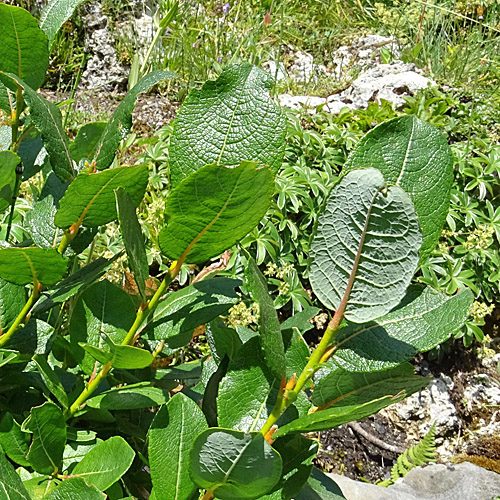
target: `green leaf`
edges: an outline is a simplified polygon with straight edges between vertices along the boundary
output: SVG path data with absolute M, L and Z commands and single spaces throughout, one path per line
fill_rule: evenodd
M 40 17 L 40 28 L 46 33 L 48 40 L 49 48 L 51 48 L 57 33 L 61 27 L 72 15 L 77 6 L 85 0 L 51 0 L 42 11 Z
M 203 262 L 222 253 L 236 243 L 255 227 L 266 213 L 274 188 L 272 174 L 268 168 L 256 168 L 256 163 L 244 162 L 236 168 L 226 168 L 214 164 L 204 166 L 181 182 L 170 194 L 166 203 L 165 216 L 166 228 L 161 231 L 159 241 L 162 252 L 171 259 L 185 258 L 185 263 L 196 263 Z
M 23 485 L 21 480 L 11 464 L 0 450 L 0 500 L 31 500 L 30 496 Z
M 22 177 L 23 181 L 30 179 L 44 167 L 46 166 L 50 169 L 50 164 L 48 152 L 45 148 L 39 131 L 35 129 L 23 131 L 23 136 L 18 149 L 17 153 L 21 159 L 23 167 L 23 172 Z
M 45 80 L 45 76 L 49 63 L 49 58 L 47 37 L 39 27 L 35 18 L 24 9 L 0 3 L 0 71 L 7 73 L 12 73 L 23 79 L 31 88 L 38 89 Z M 13 85 L 12 81 L 4 77 L 0 77 L 3 83 L 12 90 L 16 91 L 16 85 Z
M 340 368 L 335 370 L 319 380 L 315 386 L 312 396 L 312 401 L 315 406 L 320 407 L 326 406 L 333 407 L 353 407 L 390 394 L 396 394 L 400 391 L 405 389 L 408 384 L 412 384 L 415 378 L 413 365 L 405 363 L 392 369 L 378 372 L 364 373 L 352 373 Z
M 216 318 L 207 325 L 206 332 L 206 336 L 210 351 L 216 362 L 218 363 L 227 355 L 228 359 L 233 359 L 242 345 L 242 343 L 237 333 L 234 329 L 226 327 L 220 320 Z
M 84 478 L 77 477 L 71 478 L 65 480 L 61 483 L 46 496 L 42 499 L 47 500 L 105 500 L 106 495 L 93 486 L 89 486 Z
M 283 437 L 279 439 L 273 444 L 273 448 L 279 453 L 283 461 L 283 466 L 282 475 L 280 479 L 269 494 L 260 497 L 260 500 L 289 500 L 296 497 L 296 496 L 308 480 L 312 469 L 312 459 L 316 456 L 318 449 L 318 443 L 297 434 Z
M 313 468 L 311 475 L 306 485 L 296 497 L 296 500 L 346 500 L 339 486 L 329 477 L 322 472 L 315 468 Z
M 113 359 L 113 353 L 111 352 L 105 351 L 91 344 L 84 343 L 80 343 L 80 345 L 85 351 L 87 353 L 93 358 L 101 364 L 105 364 L 109 362 Z
M 415 376 L 405 381 L 404 387 L 397 392 L 389 393 L 380 397 L 367 398 L 369 401 L 362 403 L 343 406 L 335 406 L 302 416 L 278 429 L 274 437 L 284 436 L 290 433 L 302 433 L 319 431 L 334 428 L 349 422 L 362 419 L 373 414 L 390 405 L 398 402 L 410 395 L 423 389 L 429 382 L 428 378 Z M 393 386 L 388 388 L 387 393 L 392 389 L 398 389 L 397 383 Z
M 197 488 L 189 476 L 190 460 L 189 453 L 198 435 L 208 427 L 205 418 L 199 407 L 190 399 L 181 393 L 173 395 L 171 400 L 158 411 L 151 425 L 149 432 L 149 460 L 152 482 L 156 492 L 156 500 L 189 500 Z
M 408 115 L 385 122 L 367 133 L 349 157 L 342 171 L 347 173 L 354 169 L 372 167 L 381 171 L 387 184 L 398 185 L 408 194 L 412 201 L 419 220 L 423 241 L 420 253 L 422 260 L 428 256 L 436 245 L 448 214 L 453 176 L 453 156 L 445 138 L 436 127 L 419 119 L 415 116 Z
M 114 483 L 122 477 L 132 464 L 135 454 L 133 450 L 121 436 L 114 436 L 96 446 L 77 464 L 73 470 L 73 475 L 82 475 L 88 485 L 93 486 L 103 491 L 110 487 Z
M 132 125 L 132 114 L 138 95 L 147 91 L 154 85 L 163 80 L 174 78 L 178 75 L 169 71 L 154 71 L 142 78 L 126 95 L 113 114 L 111 118 L 108 122 L 95 148 L 96 153 L 91 160 L 95 163 L 98 170 L 103 170 L 109 167 L 113 161 L 120 142 L 126 137 L 129 132 Z
M 40 354 L 34 354 L 33 360 L 39 368 L 39 372 L 44 380 L 45 384 L 49 390 L 57 399 L 62 406 L 66 409 L 68 406 L 68 399 L 67 394 L 58 376 L 48 363 L 46 357 Z
M 78 163 L 83 159 L 87 160 L 90 163 L 97 151 L 99 144 L 99 140 L 106 126 L 107 122 L 92 122 L 84 125 L 79 129 L 76 138 L 70 145 L 69 149 L 71 157 L 74 161 Z
M 427 351 L 441 344 L 463 325 L 467 318 L 473 299 L 473 293 L 467 289 L 460 291 L 457 295 L 450 297 L 435 291 L 429 287 L 411 286 L 401 304 L 388 314 L 376 321 L 362 325 L 348 324 L 339 330 L 336 336 L 336 343 L 339 347 L 333 360 L 337 365 L 347 370 L 361 372 L 382 370 L 393 367 L 411 359 L 418 353 Z
M 135 206 L 133 201 L 129 194 L 123 188 L 119 188 L 115 193 L 118 216 L 124 245 L 127 251 L 128 261 L 143 300 L 146 301 L 146 287 L 145 282 L 149 277 L 149 271 L 143 234 L 137 218 Z
M 54 334 L 56 333 L 51 325 L 38 319 L 31 318 L 25 327 L 18 330 L 14 336 L 9 341 L 6 345 L 6 348 L 18 351 L 23 354 L 28 354 L 30 359 L 35 353 L 47 355 L 51 349 L 54 338 Z
M 32 408 L 30 415 L 24 425 L 29 430 L 33 433 L 33 440 L 28 453 L 27 457 L 33 469 L 38 472 L 44 474 L 52 474 L 60 471 L 64 449 L 66 442 L 66 423 L 62 412 L 58 406 L 51 402 L 47 402 L 40 406 Z
M 260 433 L 246 433 L 229 429 L 215 428 L 210 428 L 200 434 L 197 438 L 191 451 L 191 478 L 201 487 L 207 489 L 212 488 L 214 496 L 221 499 L 255 499 L 269 492 L 281 477 L 282 463 L 280 455 L 271 447 Z
M 281 330 L 283 331 L 295 329 L 302 334 L 303 334 L 314 327 L 313 323 L 309 321 L 320 312 L 320 308 L 310 306 L 296 313 L 292 316 L 286 319 L 281 325 Z
M 14 153 L 10 151 L 0 151 L 0 213 L 10 206 L 14 192 L 16 179 L 16 168 L 20 161 L 20 158 Z
M 260 346 L 259 339 L 255 337 L 244 344 L 240 349 L 234 359 L 230 362 L 227 374 L 221 381 L 217 400 L 218 420 L 219 425 L 244 431 L 251 432 L 259 429 L 263 426 L 274 403 L 268 401 L 274 381 L 266 366 Z
M 374 169 L 363 169 L 350 172 L 335 186 L 327 199 L 324 212 L 320 216 L 310 251 L 310 280 L 314 293 L 328 309 L 336 310 L 343 299 L 348 298 L 344 316 L 352 322 L 361 323 L 377 318 L 388 312 L 401 301 L 417 267 L 419 258 L 418 252 L 421 242 L 421 237 L 417 219 L 411 201 L 401 188 L 394 186 L 387 187 L 381 173 Z
M 129 369 L 140 369 L 149 366 L 154 360 L 154 359 L 151 353 L 143 349 L 137 347 L 126 345 L 116 345 L 113 349 L 113 356 L 111 360 L 112 365 L 114 368 Z
M 87 407 L 110 410 L 126 410 L 139 409 L 162 405 L 169 400 L 169 391 L 167 390 L 155 387 L 149 382 L 140 382 L 140 383 L 128 385 L 106 391 L 87 400 Z
M 64 181 L 70 180 L 74 177 L 73 163 L 69 153 L 69 140 L 63 128 L 62 121 L 62 116 L 58 107 L 44 98 L 40 95 L 21 79 L 9 73 L 7 77 L 15 82 L 24 90 L 24 98 L 26 102 L 30 107 L 30 116 L 34 124 L 41 133 L 43 142 L 50 157 L 54 172 L 58 178 Z
M 19 352 L 12 350 L 4 349 L 0 349 L 0 367 L 7 365 L 7 364 L 21 362 L 21 356 Z
M 6 114 L 10 115 L 12 110 L 11 109 L 11 102 L 14 107 L 15 98 L 13 92 L 4 85 L 0 79 L 0 110 L 3 110 Z M 11 130 L 9 126 L 0 127 L 0 150 L 5 150 L 10 147 L 11 139 Z M 6 133 L 8 130 L 8 136 Z
M 24 286 L 15 285 L 0 278 L 0 328 L 5 332 L 21 311 L 26 301 L 26 295 Z
M 121 167 L 94 174 L 80 173 L 70 185 L 60 203 L 60 207 L 55 217 L 55 223 L 58 227 L 67 228 L 74 224 L 90 227 L 103 225 L 117 219 L 116 203 L 114 191 L 118 188 L 123 187 L 131 197 L 135 206 L 139 205 L 144 195 L 148 180 L 148 170 L 146 165 L 128 167 Z
M 141 337 L 147 340 L 166 340 L 167 346 L 173 349 L 183 346 L 190 341 L 195 328 L 207 323 L 218 316 L 227 312 L 240 298 L 234 289 L 242 283 L 235 279 L 217 277 L 212 279 L 204 280 L 174 292 L 169 293 L 165 299 L 159 303 Z
M 106 280 L 96 283 L 87 289 L 80 297 L 73 311 L 70 324 L 70 339 L 74 355 L 85 372 L 91 374 L 94 368 L 94 361 L 89 355 L 84 353 L 78 345 L 80 343 L 87 343 L 93 346 L 102 347 L 107 345 L 102 336 L 108 336 L 114 344 L 120 344 L 135 320 L 136 308 L 132 298 L 124 291 Z
M 234 65 L 224 70 L 216 81 L 209 81 L 199 90 L 193 89 L 183 104 L 176 118 L 169 148 L 171 181 L 174 188 L 185 178 L 205 165 L 213 163 L 230 167 L 235 167 L 246 161 L 255 161 L 269 166 L 272 172 L 276 173 L 281 164 L 284 153 L 286 130 L 285 117 L 281 110 L 270 97 L 269 92 L 273 84 L 273 80 L 268 73 L 247 63 Z
M 281 380 L 285 376 L 286 370 L 286 364 L 283 340 L 277 313 L 272 299 L 269 293 L 266 280 L 260 271 L 254 260 L 250 257 L 246 271 L 246 275 L 248 287 L 254 300 L 259 303 L 260 309 L 259 330 L 261 347 L 265 361 L 270 370 L 275 377 Z
M 63 470 L 71 472 L 76 464 L 80 462 L 89 451 L 103 441 L 99 439 L 94 439 L 89 441 L 83 442 L 68 442 L 65 448 L 63 458 Z M 68 431 L 72 430 L 69 427 Z M 68 433 L 68 440 L 70 439 Z
M 50 296 L 45 300 L 38 303 L 35 307 L 34 312 L 38 313 L 43 312 L 58 303 L 64 302 L 68 299 L 97 281 L 122 254 L 122 251 L 109 259 L 101 257 L 80 269 L 70 276 L 61 282 L 50 292 Z
M 18 464 L 25 467 L 30 465 L 27 456 L 31 439 L 29 434 L 22 431 L 21 426 L 17 423 L 9 412 L 5 412 L 0 421 L 0 446 L 8 457 L 13 461 Z
M 245 343 L 231 361 L 226 375 L 220 383 L 217 401 L 218 424 L 222 426 L 249 432 L 262 428 L 276 401 L 280 384 L 280 380 L 272 376 L 264 360 L 258 337 L 254 337 Z M 306 356 L 309 352 L 306 345 L 296 337 L 287 342 L 286 363 L 290 368 L 291 375 L 300 373 L 307 362 Z M 291 405 L 279 419 L 278 424 L 283 424 L 295 418 L 300 414 L 306 413 L 310 405 L 307 400 L 306 396 L 302 393 L 295 403 Z M 296 348 L 300 349 L 299 353 L 301 357 L 297 363 Z M 240 390 L 243 386 L 244 390 Z
M 53 477 L 46 475 L 37 475 L 29 479 L 23 481 L 23 484 L 31 498 L 34 500 L 45 499 L 48 494 L 55 488 L 56 482 Z
M 52 285 L 58 282 L 63 277 L 66 272 L 68 263 L 55 249 L 45 249 L 33 247 L 27 248 L 6 248 L 0 249 L 0 278 L 17 285 L 25 285 L 37 281 L 45 285 Z
M 54 224 L 54 218 L 57 211 L 57 204 L 52 195 L 47 195 L 41 199 L 37 200 L 34 205 L 32 210 L 28 211 L 24 220 L 24 227 L 31 237 L 36 245 L 43 248 L 57 248 L 61 241 L 64 233 Z M 80 231 L 75 238 L 71 241 L 67 255 L 71 256 L 79 253 L 89 246 L 96 233 L 96 228 L 85 229 Z

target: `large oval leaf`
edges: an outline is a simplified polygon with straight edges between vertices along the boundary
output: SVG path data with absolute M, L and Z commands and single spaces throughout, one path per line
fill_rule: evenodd
M 420 253 L 422 259 L 428 256 L 435 246 L 439 238 L 448 213 L 453 179 L 453 157 L 445 138 L 436 127 L 419 119 L 415 116 L 409 115 L 384 122 L 364 136 L 356 148 L 351 154 L 343 168 L 346 173 L 354 169 L 373 167 L 381 171 L 387 183 L 399 186 L 409 195 L 415 207 L 423 237 L 423 241 Z
M 465 289 L 451 297 L 435 291 L 428 287 L 412 286 L 398 308 L 381 318 L 363 325 L 348 323 L 337 332 L 336 340 L 337 350 L 333 361 L 348 371 L 363 372 L 388 369 L 411 359 L 419 352 L 425 352 L 441 344 L 463 325 L 468 315 L 473 299 L 472 291 Z
M 80 173 L 70 185 L 60 203 L 60 207 L 55 216 L 54 221 L 58 227 L 67 228 L 74 224 L 90 227 L 99 226 L 114 220 L 118 217 L 114 190 L 122 187 L 127 191 L 136 207 L 140 202 L 144 195 L 148 180 L 148 170 L 146 165 L 130 167 L 121 167 L 93 174 Z
M 401 301 L 418 265 L 421 238 L 418 222 L 411 201 L 401 188 L 394 186 L 388 188 L 381 173 L 373 168 L 351 171 L 333 189 L 326 202 L 324 213 L 320 216 L 311 248 L 310 282 L 316 295 L 328 309 L 337 309 L 342 301 L 347 299 L 344 317 L 356 323 L 361 323 L 377 318 L 388 312 Z
M 215 428 L 210 428 L 198 436 L 191 451 L 191 477 L 200 487 L 208 489 L 212 487 L 215 498 L 225 499 L 252 499 L 260 497 L 269 491 L 277 483 L 281 476 L 282 462 L 280 455 L 271 447 L 260 433 L 246 433 L 229 429 Z
M 395 394 L 406 388 L 406 384 L 412 383 L 415 376 L 413 366 L 409 363 L 405 363 L 390 370 L 367 373 L 352 373 L 340 368 L 334 370 L 316 382 L 312 396 L 312 401 L 315 406 L 344 407 L 355 407 L 388 394 Z
M 33 469 L 38 472 L 44 474 L 51 474 L 60 471 L 66 439 L 66 423 L 62 412 L 58 406 L 51 402 L 47 402 L 41 406 L 32 408 L 29 418 L 24 424 L 33 434 L 33 440 L 28 453 L 27 457 Z
M 176 186 L 183 178 L 207 164 L 214 163 L 230 166 L 237 166 L 243 161 L 255 161 L 268 165 L 273 173 L 277 172 L 284 155 L 286 124 L 283 113 L 270 97 L 269 92 L 273 82 L 269 74 L 254 66 L 247 64 L 237 64 L 226 69 L 216 81 L 209 81 L 199 90 L 192 90 L 182 106 L 176 118 L 170 145 L 170 169 L 172 186 Z
M 204 416 L 197 404 L 181 393 L 174 395 L 170 401 L 159 410 L 152 423 L 149 432 L 149 459 L 152 483 L 155 488 L 157 500 L 188 500 L 197 488 L 189 475 L 190 461 L 189 453 L 198 435 L 208 427 Z
M 160 248 L 165 255 L 172 259 L 185 258 L 186 263 L 196 263 L 205 261 L 220 254 L 240 240 L 256 226 L 265 214 L 269 205 L 274 188 L 273 177 L 268 168 L 256 168 L 256 163 L 244 162 L 236 168 L 226 168 L 214 164 L 203 167 L 187 178 L 172 191 L 166 202 L 165 216 L 166 228 L 161 231 L 159 239 Z
M 85 0 L 52 0 L 44 8 L 40 16 L 40 28 L 44 31 L 48 38 L 49 46 L 50 48 L 52 46 L 55 36 L 61 27 L 72 15 L 77 6 Z
M 48 44 L 46 35 L 39 27 L 34 17 L 24 9 L 0 3 L 0 71 L 13 74 L 24 80 L 32 89 L 38 89 L 44 81 L 49 62 Z M 0 75 L 0 78 L 5 85 L 13 90 L 18 86 L 9 79 Z
M 68 261 L 64 258 L 54 249 L 46 249 L 31 247 L 29 248 L 6 248 L 0 249 L 0 278 L 17 285 L 24 285 L 32 283 L 36 281 L 45 285 L 52 285 L 58 282 L 65 274 L 67 269 Z
M 105 490 L 121 478 L 130 467 L 135 456 L 135 452 L 121 436 L 114 436 L 92 448 L 81 461 L 73 469 L 72 474 L 76 476 L 80 475 L 85 478 L 85 482 L 90 486 L 94 486 L 101 490 Z

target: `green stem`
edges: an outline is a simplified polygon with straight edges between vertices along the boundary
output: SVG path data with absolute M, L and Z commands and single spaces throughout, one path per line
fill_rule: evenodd
M 353 272 L 349 280 L 346 291 L 320 342 L 312 354 L 302 372 L 298 378 L 293 388 L 289 390 L 285 389 L 282 396 L 279 394 L 275 406 L 266 421 L 260 432 L 265 436 L 287 408 L 291 404 L 295 401 L 299 393 L 322 365 L 335 351 L 331 348 L 333 344 L 335 335 L 338 330 L 343 319 L 345 310 L 354 279 L 355 272 Z M 359 262 L 359 256 L 356 256 L 354 270 Z
M 28 300 L 23 308 L 17 317 L 14 322 L 10 327 L 5 334 L 0 337 L 0 348 L 4 346 L 12 337 L 14 334 L 25 321 L 34 304 L 35 304 L 40 296 L 40 286 L 38 282 L 35 282 L 33 286 L 32 292 Z
M 178 263 L 166 276 L 149 302 L 141 305 L 136 315 L 136 319 L 120 345 L 133 345 L 135 337 L 139 329 L 148 316 L 155 310 L 161 297 L 166 291 L 169 285 L 179 272 L 181 264 Z M 93 394 L 100 384 L 106 377 L 112 367 L 111 362 L 108 362 L 82 392 L 79 396 L 66 412 L 69 417 L 73 416 L 80 408 L 81 405 Z
M 78 233 L 80 227 L 79 223 L 78 225 L 74 225 L 65 231 L 62 239 L 57 250 L 62 256 L 69 245 L 76 236 Z
M 145 319 L 155 310 L 158 303 L 161 297 L 166 291 L 173 278 L 170 272 L 164 279 L 155 293 L 151 300 L 146 304 L 144 308 L 140 308 L 137 313 L 135 321 L 122 342 L 121 345 L 130 345 L 135 335 Z

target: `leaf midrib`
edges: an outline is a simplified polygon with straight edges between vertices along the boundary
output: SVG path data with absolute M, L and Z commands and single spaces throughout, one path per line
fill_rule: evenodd
M 218 159 L 216 164 L 220 165 L 221 160 L 226 148 L 229 135 L 231 131 L 233 122 L 237 111 L 240 105 L 241 99 L 243 92 L 241 92 L 238 97 L 238 100 L 233 110 L 231 118 L 226 132 Z M 251 68 L 246 77 L 242 86 L 242 90 L 244 91 L 247 85 L 248 80 L 251 73 L 253 72 Z

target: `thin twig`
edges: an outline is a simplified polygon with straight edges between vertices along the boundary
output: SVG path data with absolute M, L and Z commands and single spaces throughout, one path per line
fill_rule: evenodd
M 404 452 L 404 449 L 398 446 L 387 443 L 379 438 L 371 434 L 365 429 L 357 422 L 349 422 L 347 425 L 354 431 L 362 436 L 373 444 L 381 448 L 394 453 L 401 454 Z

